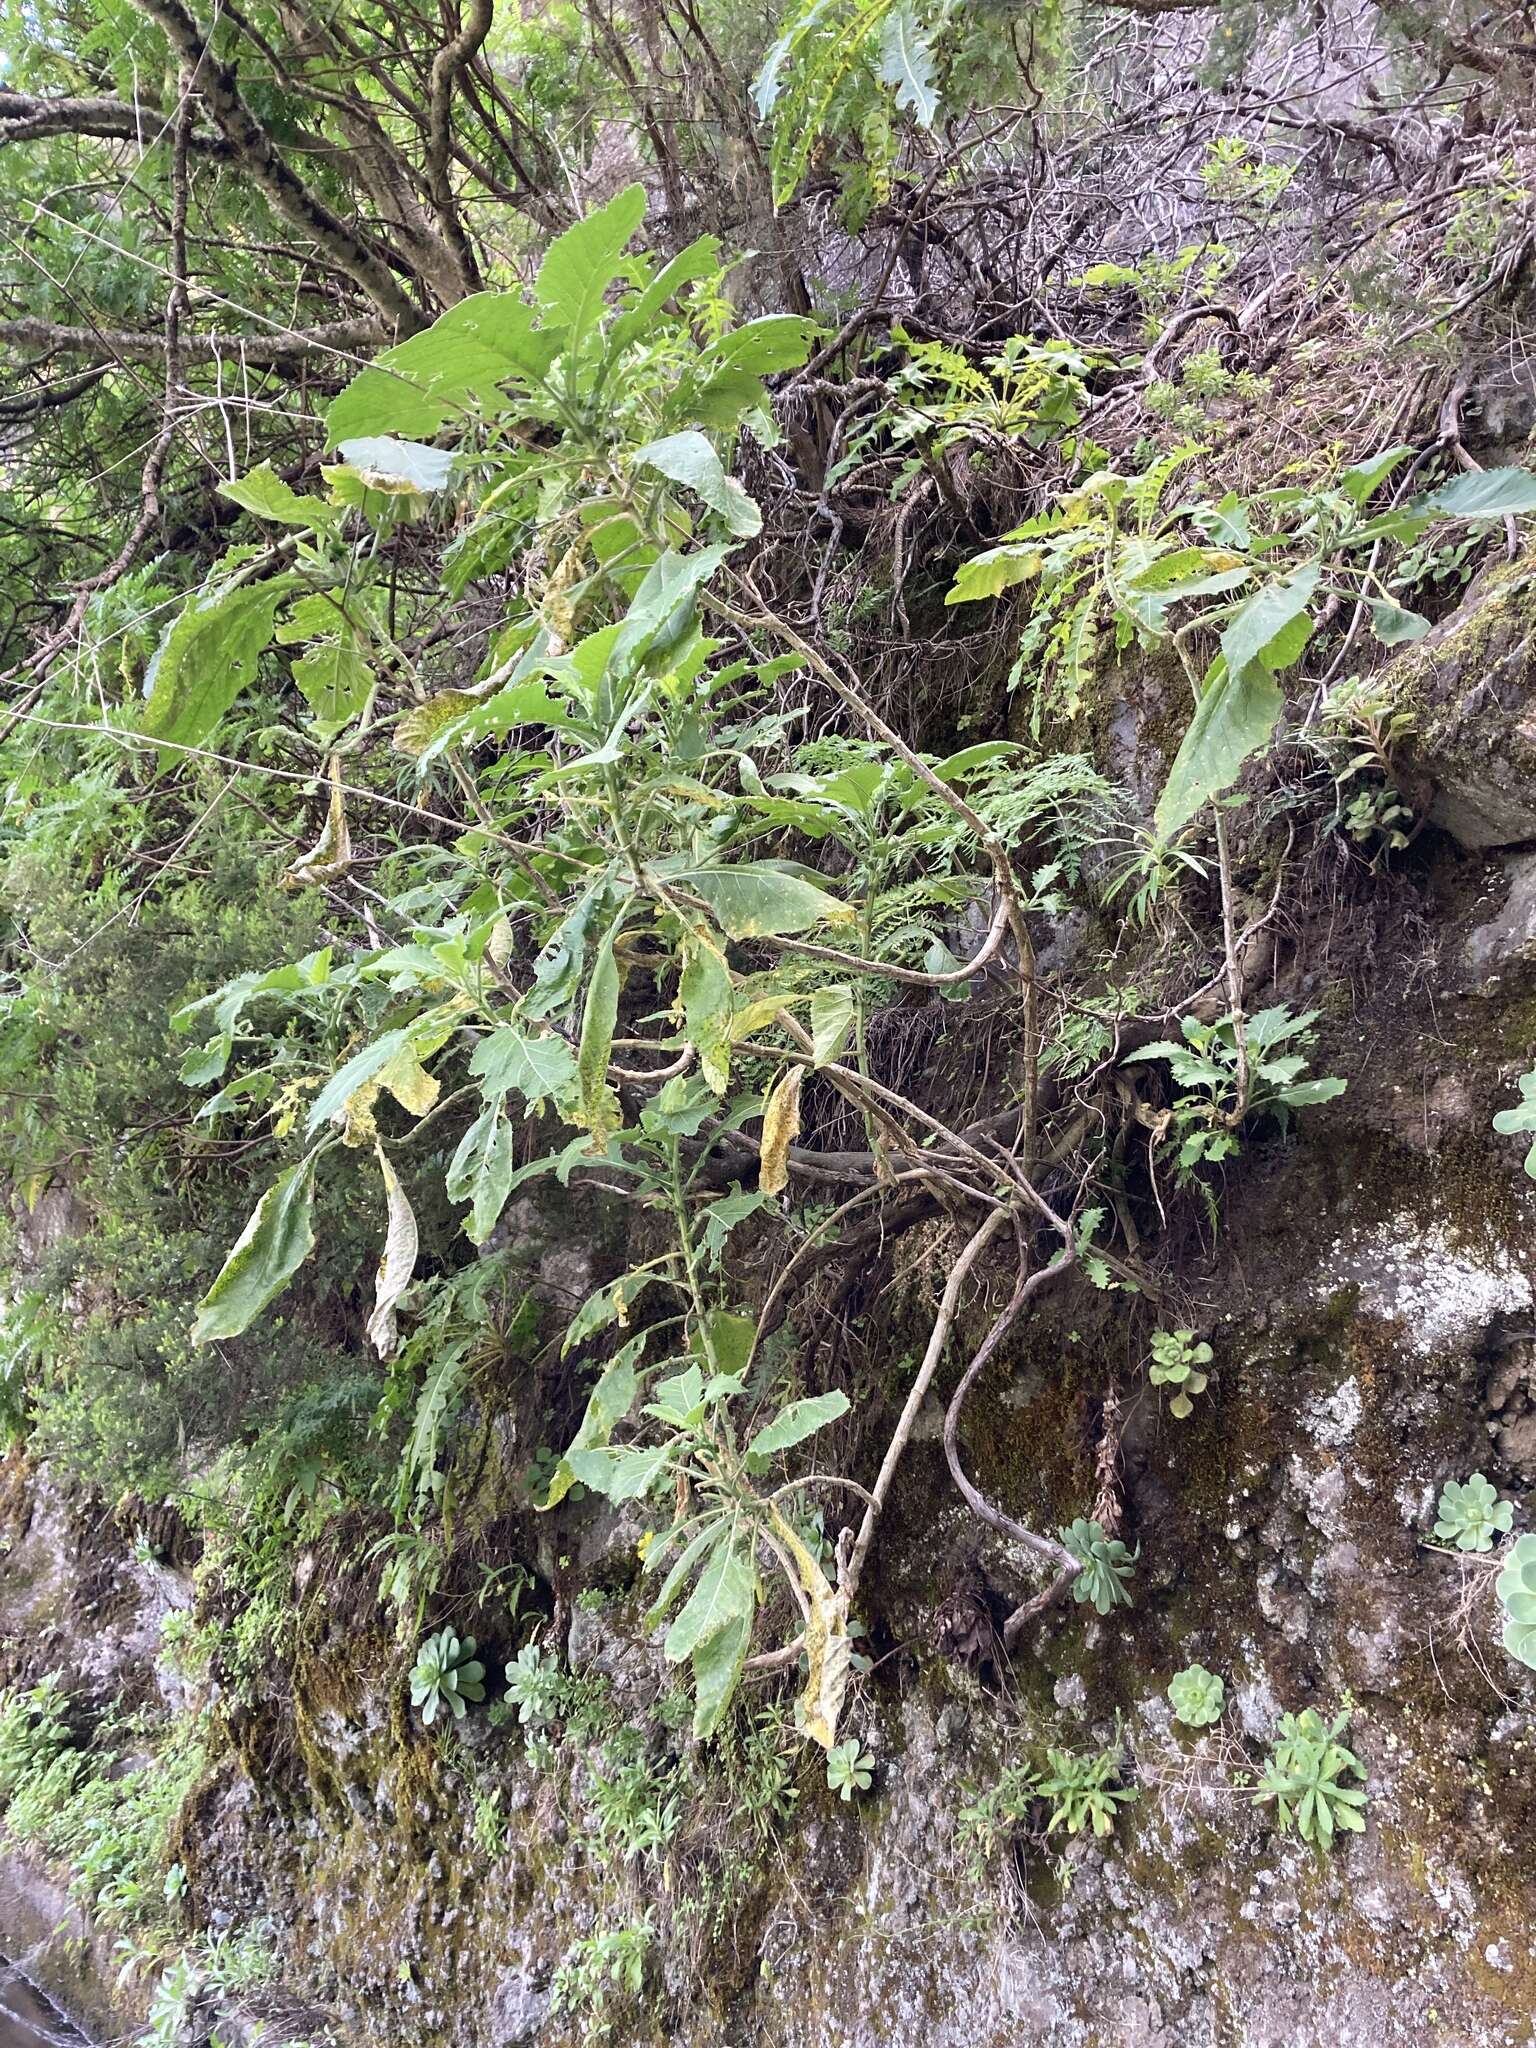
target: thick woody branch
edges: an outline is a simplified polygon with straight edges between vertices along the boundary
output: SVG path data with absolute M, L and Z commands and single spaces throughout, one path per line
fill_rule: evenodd
M 462 73 L 484 43 L 492 25 L 494 0 L 472 0 L 461 30 L 438 51 L 432 65 L 429 101 L 429 138 L 427 163 L 431 201 L 440 231 L 454 254 L 467 292 L 477 289 L 480 282 L 477 266 L 457 206 L 450 175 L 453 152 L 452 103 L 455 87 Z
M 889 1443 L 843 1577 L 843 1590 L 853 1599 L 881 1512 L 919 1413 L 940 1362 L 958 1310 L 961 1294 L 970 1271 L 993 1238 L 1010 1223 L 1011 1212 L 1004 1207 L 991 1212 L 957 1257 L 949 1275 L 923 1359 Z
M 173 122 L 154 107 L 107 98 L 51 98 L 0 88 L 0 145 L 70 135 L 134 143 L 144 148 L 169 141 Z M 224 137 L 194 131 L 188 138 L 188 151 L 203 156 L 228 159 L 233 152 Z
M 241 167 L 285 219 L 315 242 L 321 253 L 360 287 L 378 310 L 393 335 L 407 336 L 425 325 L 424 316 L 399 285 L 388 263 L 367 239 L 341 219 L 285 162 L 272 138 L 243 100 L 233 70 L 215 57 L 204 34 L 180 0 L 132 0 L 137 10 L 160 27 Z
M 0 421 L 14 421 L 31 418 L 68 405 L 94 388 L 110 372 L 111 364 L 103 364 L 30 390 L 22 390 L 0 396 Z
M 946 1462 L 957 1487 L 975 1514 L 991 1527 L 1061 1571 L 1070 1566 L 1075 1573 L 1078 1568 L 1071 1555 L 1060 1542 L 1041 1536 L 1004 1512 L 984 1496 L 966 1474 L 960 1460 L 958 1441 L 961 1412 L 971 1388 L 995 1355 L 1034 1291 L 1065 1270 L 1066 1261 L 1027 1273 L 1022 1262 L 1013 1295 L 991 1327 L 953 1394 L 945 1414 L 943 1445 Z
M 261 334 L 183 334 L 180 344 L 184 360 L 243 362 L 254 367 L 280 366 L 311 355 L 348 355 L 375 350 L 386 335 L 375 321 L 346 321 L 314 329 Z M 165 351 L 164 330 L 115 330 L 66 325 L 26 317 L 0 321 L 0 346 L 20 346 L 58 354 L 86 355 L 99 361 L 161 362 Z

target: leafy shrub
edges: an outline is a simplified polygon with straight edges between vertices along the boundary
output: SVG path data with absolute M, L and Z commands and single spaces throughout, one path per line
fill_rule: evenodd
M 613 2033 L 619 2010 L 639 1999 L 644 1988 L 647 1958 L 656 1936 L 650 1915 L 619 1927 L 604 1930 L 574 1942 L 556 1971 L 552 1986 L 553 2011 L 581 2019 L 587 2041 L 605 2042 Z
M 68 1702 L 58 1673 L 50 1673 L 31 1688 L 6 1690 L 0 1697 L 0 1801 L 8 1800 L 25 1777 L 45 1770 L 71 1742 L 67 1721 Z
M 1058 1531 L 1062 1543 L 1083 1566 L 1071 1587 L 1073 1598 L 1080 1604 L 1091 1603 L 1099 1615 L 1107 1615 L 1114 1606 L 1132 1604 L 1127 1587 L 1138 1551 L 1132 1554 L 1120 1540 L 1107 1537 L 1098 1521 L 1079 1518 Z
M 1513 1545 L 1496 1581 L 1497 1596 L 1504 1613 L 1503 1644 L 1508 1653 L 1531 1668 L 1536 1670 L 1536 1534 L 1525 1533 Z
M 1311 1708 L 1282 1717 L 1280 1733 L 1254 1795 L 1256 1803 L 1274 1799 L 1282 1831 L 1295 1827 L 1305 1841 L 1324 1849 L 1331 1848 L 1337 1829 L 1363 1833 L 1366 1792 L 1340 1781 L 1347 1775 L 1364 1780 L 1367 1772 L 1356 1756 L 1339 1741 L 1349 1722 L 1348 1712 L 1341 1712 L 1330 1726 Z
M 1188 1727 L 1195 1728 L 1211 1725 L 1220 1718 L 1225 1706 L 1225 1684 L 1222 1678 L 1196 1663 L 1175 1674 L 1167 1689 L 1167 1696 L 1178 1720 Z
M 177 1891 L 168 1844 L 183 1803 L 206 1768 L 203 1720 L 188 1716 L 160 1732 L 139 1721 L 107 1717 L 96 1726 L 88 1746 L 78 1744 L 68 1725 L 71 1706 L 56 1676 L 51 1675 L 34 1688 L 0 1692 L 0 1789 L 6 1833 L 14 1840 L 33 1845 L 71 1871 L 71 1890 L 110 1929 L 166 1932 L 174 1922 Z M 146 1740 L 159 1735 L 153 1756 L 145 1757 Z
M 424 1724 L 431 1726 L 445 1705 L 455 1720 L 463 1719 L 468 1704 L 485 1700 L 485 1666 L 474 1655 L 477 1645 L 474 1637 L 461 1638 L 449 1627 L 425 1639 L 410 1675 L 412 1705 L 420 1709 Z
M 1304 1079 L 1316 1010 L 1297 1016 L 1279 1004 L 1243 1020 L 1241 1059 L 1236 1021 L 1231 1016 L 1208 1024 L 1191 1015 L 1181 1019 L 1182 1041 L 1159 1041 L 1127 1055 L 1122 1065 L 1164 1058 L 1177 1090 L 1172 1112 L 1172 1137 L 1178 1142 L 1177 1167 L 1183 1177 L 1201 1162 L 1217 1162 L 1235 1155 L 1239 1148 L 1237 1125 L 1248 1115 L 1268 1114 L 1286 1129 L 1293 1110 L 1331 1100 L 1343 1092 L 1347 1084 L 1341 1078 Z
M 1491 1549 L 1496 1533 L 1510 1531 L 1513 1517 L 1513 1504 L 1499 1499 L 1495 1487 L 1480 1473 L 1475 1473 L 1464 1482 L 1448 1481 L 1441 1492 L 1433 1535 L 1442 1541 L 1451 1542 L 1463 1552 L 1485 1552 Z

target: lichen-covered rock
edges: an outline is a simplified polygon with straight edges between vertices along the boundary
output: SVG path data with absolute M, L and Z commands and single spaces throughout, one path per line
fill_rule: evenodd
M 1409 749 L 1416 773 L 1429 784 L 1429 818 L 1467 848 L 1510 847 L 1536 835 L 1536 559 L 1529 549 L 1516 561 L 1487 570 L 1472 586 L 1462 604 L 1421 643 L 1393 659 L 1389 672 L 1396 702 L 1414 715 L 1416 726 Z

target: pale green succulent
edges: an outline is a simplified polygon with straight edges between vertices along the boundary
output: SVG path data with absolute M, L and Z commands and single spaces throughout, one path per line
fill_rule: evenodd
M 1213 1349 L 1208 1342 L 1195 1343 L 1193 1330 L 1181 1329 L 1172 1331 L 1155 1331 L 1150 1338 L 1152 1361 L 1148 1376 L 1154 1385 L 1172 1384 L 1176 1389 L 1170 1404 L 1170 1412 L 1179 1419 L 1187 1418 L 1193 1411 L 1192 1396 L 1203 1392 L 1208 1384 L 1208 1374 L 1203 1369 L 1213 1361 Z
M 856 1792 L 867 1791 L 873 1782 L 874 1758 L 863 1750 L 855 1737 L 835 1745 L 828 1753 L 826 1766 L 827 1782 L 830 1789 L 837 1791 L 844 1802 L 850 1802 Z
M 1125 1584 L 1132 1576 L 1136 1554 L 1117 1539 L 1107 1537 L 1099 1522 L 1078 1518 L 1069 1526 L 1058 1529 L 1061 1542 L 1082 1567 L 1071 1589 L 1075 1601 L 1092 1604 L 1102 1617 L 1116 1605 L 1132 1603 Z
M 485 1699 L 485 1667 L 474 1655 L 477 1645 L 474 1637 L 461 1638 L 449 1627 L 423 1641 L 410 1677 L 412 1704 L 421 1710 L 423 1722 L 430 1727 L 445 1704 L 455 1719 L 463 1719 L 467 1702 L 479 1702 Z
M 1532 1669 L 1536 1669 L 1536 1534 L 1526 1533 L 1520 1536 L 1511 1548 L 1496 1583 L 1497 1596 L 1504 1613 L 1503 1644 L 1508 1653 Z
M 1466 1552 L 1485 1552 L 1492 1548 L 1496 1534 L 1509 1531 L 1513 1516 L 1513 1503 L 1499 1499 L 1495 1487 L 1480 1473 L 1474 1473 L 1465 1482 L 1447 1481 L 1440 1496 L 1433 1536 Z
M 1223 1712 L 1225 1701 L 1225 1680 L 1196 1663 L 1178 1672 L 1167 1687 L 1167 1695 L 1177 1719 L 1189 1728 L 1212 1725 Z
M 517 1719 L 524 1727 L 539 1728 L 558 1717 L 564 1686 L 564 1675 L 558 1659 L 531 1642 L 524 1646 L 514 1661 L 505 1668 L 506 1698 L 517 1707 Z

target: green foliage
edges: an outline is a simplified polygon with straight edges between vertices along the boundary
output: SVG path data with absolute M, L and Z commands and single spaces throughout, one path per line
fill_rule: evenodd
M 656 1937 L 653 1919 L 648 1913 L 644 1918 L 598 1932 L 573 1943 L 555 1973 L 552 1986 L 553 2010 L 578 2020 L 589 2043 L 609 2040 L 626 2007 L 635 2005 L 644 1991 L 647 1962 Z
M 1092 1604 L 1099 1616 L 1107 1615 L 1115 1606 L 1132 1604 L 1127 1588 L 1139 1550 L 1133 1554 L 1119 1539 L 1107 1537 L 1097 1521 L 1078 1518 L 1058 1532 L 1062 1543 L 1082 1567 L 1071 1588 L 1072 1596 L 1080 1604 Z
M 8 1801 L 26 1777 L 47 1773 L 60 1754 L 71 1746 L 72 1739 L 68 1724 L 68 1702 L 59 1673 L 49 1673 L 31 1688 L 7 1689 L 0 1697 L 0 1801 Z
M 1032 517 L 961 568 L 945 601 L 951 605 L 992 597 L 1017 584 L 1034 584 L 1037 598 L 1022 639 L 1017 673 L 1033 680 L 1038 708 L 1075 716 L 1084 701 L 1106 626 L 1113 626 L 1112 646 L 1169 644 L 1187 669 L 1196 708 L 1156 808 L 1159 834 L 1170 839 L 1233 785 L 1248 760 L 1268 746 L 1285 704 L 1276 677 L 1298 665 L 1316 628 L 1319 595 L 1329 586 L 1357 593 L 1379 641 L 1394 646 L 1429 629 L 1417 615 L 1373 597 L 1371 553 L 1387 542 L 1412 543 L 1436 520 L 1479 523 L 1536 509 L 1536 476 L 1514 469 L 1475 472 L 1374 514 L 1366 503 L 1410 450 L 1394 449 L 1353 467 L 1320 491 L 1280 487 L 1250 495 L 1167 505 L 1170 482 L 1198 449 L 1178 448 L 1136 478 L 1100 469 L 1045 512 Z M 1189 642 L 1200 629 L 1219 635 L 1219 650 L 1201 676 L 1190 664 Z M 1124 280 L 1097 273 L 1088 280 L 1104 286 Z
M 1526 1533 L 1518 1537 L 1510 1548 L 1496 1582 L 1497 1597 L 1504 1616 L 1503 1643 L 1509 1655 L 1536 1670 L 1536 1535 Z
M 1514 1504 L 1498 1497 L 1496 1489 L 1481 1473 L 1475 1473 L 1464 1482 L 1448 1480 L 1440 1493 L 1433 1535 L 1439 1540 L 1452 1543 L 1462 1552 L 1485 1552 L 1492 1549 L 1496 1534 L 1511 1530 Z
M 1204 1391 L 1209 1378 L 1204 1368 L 1211 1363 L 1214 1355 L 1210 1343 L 1196 1342 L 1193 1330 L 1153 1331 L 1150 1340 L 1152 1355 L 1149 1377 L 1153 1385 L 1173 1385 L 1176 1391 L 1170 1403 L 1173 1416 L 1185 1420 L 1193 1411 L 1192 1397 Z
M 1167 1689 L 1167 1695 L 1177 1719 L 1188 1727 L 1197 1728 L 1214 1724 L 1221 1716 L 1225 1703 L 1225 1684 L 1222 1678 L 1199 1664 L 1193 1664 L 1175 1674 Z
M 1123 1065 L 1166 1059 L 1174 1082 L 1181 1091 L 1173 1100 L 1171 1142 L 1177 1143 L 1176 1166 L 1185 1179 L 1199 1163 L 1218 1163 L 1239 1151 L 1239 1126 L 1248 1115 L 1269 1115 L 1285 1129 L 1293 1110 L 1335 1099 L 1348 1085 L 1341 1078 L 1304 1079 L 1317 1011 L 1295 1015 L 1283 1004 L 1241 1018 L 1229 1016 L 1209 1025 L 1189 1016 L 1180 1021 L 1184 1041 L 1157 1041 L 1126 1056 Z
M 1347 1777 L 1365 1780 L 1365 1767 L 1339 1740 L 1349 1725 L 1349 1712 L 1341 1712 L 1329 1726 L 1310 1707 L 1299 1714 L 1282 1715 L 1281 1730 L 1253 1796 L 1257 1803 L 1274 1800 L 1282 1831 L 1294 1827 L 1304 1840 L 1324 1850 L 1332 1847 L 1337 1830 L 1364 1832 L 1367 1793 L 1342 1781 Z
M 827 1754 L 826 1771 L 827 1784 L 845 1802 L 853 1801 L 855 1794 L 869 1790 L 873 1781 L 874 1759 L 863 1750 L 857 1739 L 850 1738 L 833 1746 Z
M 1502 1134 L 1536 1133 L 1536 1069 L 1519 1077 L 1520 1102 L 1514 1107 L 1497 1112 L 1492 1120 L 1494 1129 Z M 1536 1136 L 1525 1156 L 1524 1167 L 1526 1174 L 1536 1179 Z
M 585 1769 L 587 1793 L 596 1822 L 595 1844 L 604 1858 L 617 1857 L 628 1863 L 659 1860 L 677 1832 L 683 1813 L 684 1802 L 677 1769 L 666 1761 L 654 1762 L 645 1755 L 645 1738 L 640 1730 L 629 1727 L 620 1729 L 604 1747 L 600 1760 L 588 1760 Z
M 1039 1795 L 1050 1804 L 1046 1835 L 1061 1831 L 1074 1836 L 1090 1829 L 1097 1838 L 1111 1835 L 1119 1808 L 1136 1800 L 1136 1790 L 1119 1783 L 1122 1759 L 1118 1748 L 1090 1756 L 1050 1748 L 1047 1752 L 1047 1769 L 1038 1782 Z
M 68 1471 L 116 1490 L 135 1484 L 150 1494 L 175 1486 L 188 1443 L 214 1453 L 239 1437 L 258 1437 L 300 1391 L 347 1378 L 346 1297 L 366 1242 L 347 1201 L 322 1188 L 314 1195 L 314 1289 L 304 1311 L 269 1324 L 260 1346 L 224 1346 L 224 1369 L 212 1371 L 188 1340 L 193 1307 L 250 1207 L 249 1158 L 233 1145 L 221 1112 L 198 1117 L 181 1081 L 167 1015 L 204 987 L 316 945 L 319 921 L 314 903 L 261 887 L 261 829 L 244 810 L 220 811 L 221 781 L 194 774 L 180 794 L 165 793 L 164 824 L 186 844 L 187 870 L 140 862 L 147 817 L 129 787 L 101 770 L 107 751 L 95 740 L 57 759 L 10 808 L 0 846 L 5 955 L 16 975 L 0 1008 L 0 1086 L 8 1155 L 25 1203 L 63 1203 L 67 1229 L 45 1233 L 43 1257 L 4 1319 L 4 1415 Z M 216 1042 L 222 1094 L 239 1099 L 244 1027 L 235 1018 Z M 293 1014 L 285 1039 L 290 1070 L 324 1043 L 324 1023 Z
M 1318 749 L 1333 776 L 1338 803 L 1334 823 L 1375 859 L 1405 849 L 1410 842 L 1411 810 L 1403 801 L 1397 785 L 1396 755 L 1413 733 L 1415 720 L 1410 712 L 1394 702 L 1388 685 L 1375 678 L 1351 678 L 1332 692 L 1325 707 L 1317 741 Z
M 105 1717 L 84 1737 L 84 1716 L 77 1715 L 54 1675 L 30 1689 L 0 1691 L 0 1798 L 6 1831 L 13 1840 L 32 1846 L 70 1871 L 70 1889 L 105 1927 L 140 1941 L 170 1937 L 176 1927 L 176 1887 L 168 1881 L 172 1868 L 171 1834 L 183 1804 L 206 1769 L 205 1727 L 199 1718 L 186 1718 L 165 1729 L 125 1718 Z
M 977 1875 L 1002 1845 L 1031 1829 L 1045 1839 L 1057 1833 L 1073 1836 L 1088 1832 L 1101 1839 L 1111 1835 L 1119 1810 L 1136 1799 L 1136 1790 L 1122 1782 L 1124 1760 L 1119 1744 L 1099 1752 L 1077 1753 L 1048 1745 L 1041 1762 L 1021 1758 L 1009 1763 L 992 1787 L 959 1814 L 960 1828 L 972 1844 Z
M 923 128 L 932 128 L 939 105 L 931 34 L 913 0 L 799 0 L 768 53 L 752 90 L 758 117 L 772 122 L 770 172 L 774 202 L 781 205 L 794 195 L 820 136 L 842 129 L 860 131 L 874 144 L 868 169 L 873 191 L 880 195 L 888 188 L 893 150 L 878 119 L 870 118 L 883 90 Z
M 420 1711 L 424 1724 L 430 1727 L 445 1707 L 454 1720 L 462 1720 L 469 1704 L 485 1700 L 485 1665 L 474 1655 L 477 1646 L 474 1636 L 461 1639 L 452 1628 L 444 1628 L 422 1642 L 410 1678 L 411 1703 Z

